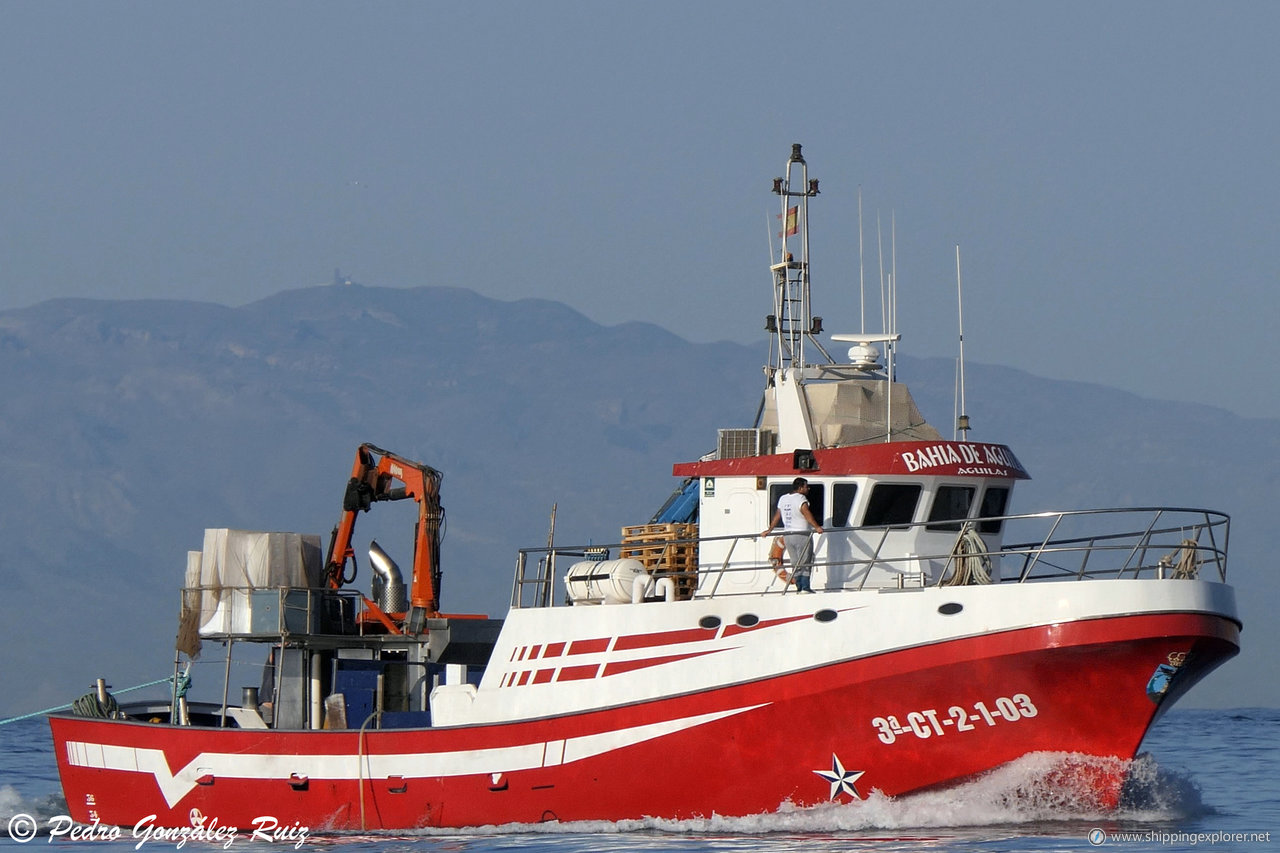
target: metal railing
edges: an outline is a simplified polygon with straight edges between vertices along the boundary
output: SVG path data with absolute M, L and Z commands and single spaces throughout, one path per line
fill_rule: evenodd
M 1229 517 L 1223 513 L 1200 509 L 1152 507 L 1148 508 L 1091 510 L 1014 516 L 1009 518 L 1039 522 L 1049 528 L 1042 539 L 1002 546 L 1000 554 L 1023 559 L 1016 581 L 1059 579 L 1169 577 L 1197 576 L 1207 568 L 1213 569 L 1219 581 L 1226 582 Z M 1107 529 L 1071 536 L 1060 534 L 1088 522 L 1107 522 Z M 1146 522 L 1139 530 L 1132 529 L 1131 520 Z M 1101 567 L 1089 564 L 1099 559 L 1106 561 Z
M 842 579 L 831 590 L 941 585 L 956 577 L 960 561 L 979 561 L 993 568 L 1001 583 L 1015 583 L 1132 578 L 1178 578 L 1205 577 L 1225 582 L 1230 519 L 1226 514 L 1204 509 L 1165 507 L 1143 507 L 1020 514 L 963 520 L 961 530 L 941 530 L 937 521 L 879 527 L 827 528 L 825 553 L 831 555 L 833 541 L 842 541 L 860 552 L 856 557 L 815 559 L 813 569 Z M 627 547 L 626 542 L 611 545 L 531 548 L 518 551 L 511 605 L 515 607 L 550 607 L 558 579 L 563 590 L 562 569 L 592 553 L 617 554 Z M 668 540 L 725 554 L 715 561 L 700 560 L 688 570 L 697 574 L 696 599 L 724 595 L 722 580 L 735 574 L 773 568 L 767 561 L 741 560 L 741 553 L 755 554 L 757 534 Z M 782 594 L 790 589 L 784 581 L 762 591 Z M 912 550 L 922 544 L 933 547 L 928 551 Z
M 189 587 L 182 590 L 181 619 L 194 619 L 192 627 L 204 640 L 251 639 L 273 640 L 321 635 L 336 636 L 364 634 L 364 625 L 369 623 L 363 596 L 356 591 L 298 587 Z

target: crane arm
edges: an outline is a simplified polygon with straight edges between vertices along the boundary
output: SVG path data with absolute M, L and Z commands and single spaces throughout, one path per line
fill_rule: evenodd
M 347 582 L 344 577 L 346 562 L 354 559 L 352 539 L 358 513 L 369 510 L 374 502 L 413 499 L 418 503 L 418 519 L 415 532 L 412 578 L 407 626 L 410 633 L 420 633 L 427 617 L 439 615 L 440 571 L 439 550 L 443 513 L 439 498 L 441 473 L 431 468 L 365 442 L 357 449 L 351 475 L 344 493 L 342 514 L 333 534 L 326 563 L 326 585 L 335 590 Z

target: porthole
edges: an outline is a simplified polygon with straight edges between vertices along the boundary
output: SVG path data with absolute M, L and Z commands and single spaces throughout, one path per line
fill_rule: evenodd
M 709 615 L 701 618 L 698 623 L 701 628 L 709 630 L 714 630 L 720 627 L 721 623 L 721 619 L 717 616 L 713 615 Z
M 938 612 L 943 615 L 953 615 L 962 611 L 963 605 L 956 602 L 948 602 L 938 607 Z
M 823 609 L 814 613 L 813 618 L 820 623 L 826 623 L 834 621 L 838 615 L 836 611 L 829 609 Z
M 736 620 L 736 624 L 745 628 L 752 627 L 758 624 L 760 620 L 758 616 L 754 614 L 747 613 L 739 616 Z

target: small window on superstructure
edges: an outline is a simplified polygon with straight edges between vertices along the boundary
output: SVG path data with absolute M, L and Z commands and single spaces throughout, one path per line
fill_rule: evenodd
M 880 483 L 873 486 L 863 522 L 867 526 L 905 526 L 910 524 L 914 518 L 915 510 L 922 488 L 920 484 L 888 483 Z
M 1005 514 L 1010 491 L 1008 487 L 988 487 L 983 496 L 979 512 L 980 517 L 984 518 L 999 517 Z M 981 521 L 978 526 L 979 532 L 989 534 L 1000 533 L 1004 521 L 999 520 Z
M 825 485 L 820 483 L 815 483 L 811 481 L 809 491 L 807 497 L 813 517 L 821 524 L 826 524 L 825 509 Z
M 852 482 L 837 482 L 832 485 L 832 503 L 831 526 L 839 528 L 840 527 L 853 526 L 851 515 L 857 491 L 857 484 Z
M 951 486 L 945 485 L 939 487 L 936 491 L 928 519 L 929 523 L 927 529 L 933 531 L 960 531 L 963 518 L 967 518 L 973 501 L 975 489 L 970 486 Z

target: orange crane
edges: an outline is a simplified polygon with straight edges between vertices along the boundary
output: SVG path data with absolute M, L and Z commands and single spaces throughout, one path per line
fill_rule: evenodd
M 440 536 L 444 515 L 438 496 L 442 474 L 431 467 L 407 459 L 368 443 L 358 446 L 351 476 L 344 493 L 342 515 L 332 534 L 326 565 L 326 585 L 335 590 L 354 580 L 354 572 L 349 579 L 346 574 L 347 561 L 355 562 L 352 539 L 358 513 L 369 510 L 374 502 L 414 499 L 418 506 L 408 613 L 386 613 L 367 597 L 363 597 L 367 610 L 392 633 L 422 634 L 427 618 L 439 616 L 439 597 L 441 574 L 439 559 Z

